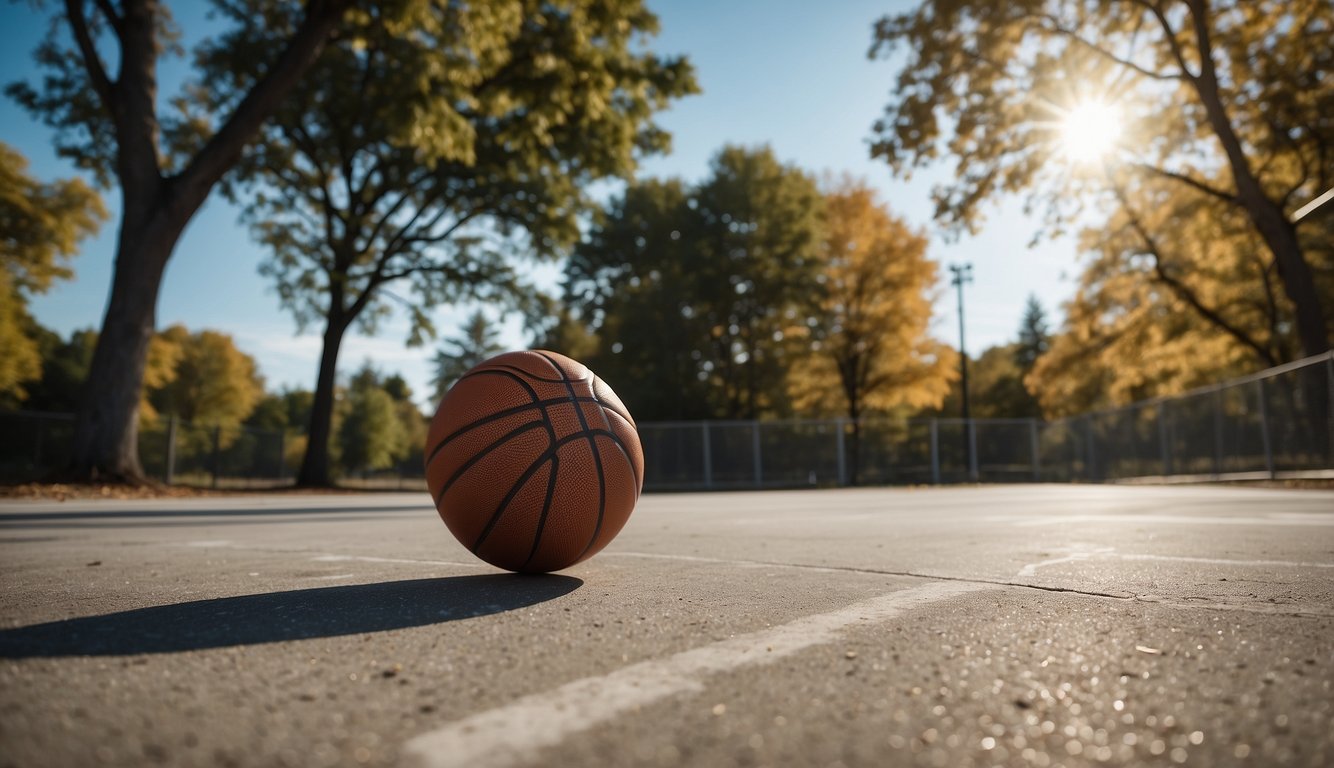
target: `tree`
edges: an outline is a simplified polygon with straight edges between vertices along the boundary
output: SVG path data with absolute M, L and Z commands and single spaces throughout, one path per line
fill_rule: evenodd
M 263 74 L 207 122 L 182 123 L 159 113 L 157 64 L 162 54 L 176 51 L 177 33 L 166 10 L 153 0 L 100 1 L 66 0 L 49 37 L 36 49 L 35 59 L 47 73 L 40 90 L 25 82 L 10 83 L 5 92 L 56 130 L 56 151 L 92 173 L 102 186 L 109 186 L 114 176 L 121 193 L 121 215 L 110 297 L 75 426 L 71 471 L 75 478 L 138 481 L 143 475 L 137 453 L 138 408 L 154 328 L 157 298 L 166 265 L 186 225 L 271 112 L 295 86 L 325 44 L 351 0 L 311 0 L 303 4 L 299 20 L 259 56 Z M 117 62 L 115 74 L 108 70 L 107 61 Z
M 1164 186 L 1188 203 L 1201 196 L 1240 218 L 1262 246 L 1267 264 L 1292 307 L 1295 347 L 1312 355 L 1330 348 L 1330 308 L 1311 260 L 1313 227 L 1293 216 L 1298 206 L 1334 185 L 1334 57 L 1330 43 L 1334 9 L 1326 0 L 1026 0 L 1009 3 L 926 0 L 910 12 L 882 19 L 876 27 L 872 56 L 906 48 L 909 54 L 884 117 L 876 124 L 873 154 L 903 172 L 947 154 L 955 160 L 954 180 L 936 191 L 937 218 L 958 231 L 976 224 L 983 201 L 1006 192 L 1030 190 L 1030 205 L 1046 205 L 1050 222 L 1058 226 L 1073 219 L 1081 202 L 1110 203 L 1143 219 Z M 1109 101 L 1127 115 L 1128 134 L 1113 163 L 1080 169 L 1055 161 L 1054 128 L 1089 94 Z M 1142 236 L 1163 243 L 1176 237 L 1172 229 L 1146 229 Z M 1189 309 L 1215 321 L 1180 295 Z
M 28 395 L 23 404 L 26 409 L 43 412 L 60 413 L 70 413 L 76 409 L 80 400 L 81 389 L 86 379 L 97 337 L 96 331 L 89 329 L 72 332 L 67 340 L 62 340 L 59 335 L 38 326 L 33 336 L 37 340 L 41 358 L 41 378 L 28 387 Z
M 0 357 L 0 401 L 22 402 L 27 395 L 24 385 L 41 377 L 42 367 L 36 325 L 25 309 L 32 294 L 44 293 L 56 279 L 67 279 L 73 274 L 66 264 L 74 255 L 81 240 L 96 233 L 106 214 L 99 195 L 78 179 L 42 184 L 28 175 L 26 158 L 0 141 L 0 349 L 6 350 Z
M 681 181 L 647 179 L 632 183 L 597 216 L 587 236 L 575 249 L 566 265 L 564 316 L 551 331 L 552 340 L 586 346 L 582 359 L 615 388 L 619 382 L 635 382 L 617 392 L 639 420 L 677 420 L 706 418 L 718 415 L 708 393 L 712 366 L 710 327 L 703 311 L 699 282 L 711 278 L 694 273 L 701 263 L 689 201 L 691 193 Z
M 825 234 L 818 256 L 821 269 L 804 324 L 797 324 L 788 334 L 807 350 L 789 370 L 789 384 L 797 410 L 824 414 L 840 412 L 850 420 L 850 482 L 856 485 L 860 451 L 861 419 L 868 410 L 887 410 L 897 406 L 920 407 L 939 406 L 953 376 L 952 358 L 947 347 L 927 335 L 931 316 L 930 290 L 936 279 L 936 264 L 926 257 L 927 238 L 890 213 L 865 182 L 844 176 L 825 192 Z
M 192 333 L 183 326 L 175 325 L 160 333 L 162 340 L 175 348 L 170 374 L 147 390 L 148 400 L 158 414 L 173 416 L 198 426 L 237 427 L 250 416 L 263 395 L 263 382 L 254 359 L 237 348 L 231 336 L 217 331 L 205 330 Z
M 579 0 L 563 4 L 494 1 L 465 4 L 438 2 L 409 25 L 369 5 L 348 34 L 325 51 L 305 88 L 280 111 L 236 179 L 252 230 L 273 255 L 264 268 L 299 324 L 323 323 L 323 342 L 307 454 L 297 480 L 305 486 L 329 483 L 329 443 L 339 349 L 351 325 L 371 333 L 396 298 L 412 318 L 411 344 L 434 334 L 429 309 L 471 299 L 518 307 L 532 297 L 514 264 L 563 252 L 578 238 L 578 217 L 592 205 L 584 190 L 594 180 L 631 174 L 640 155 L 667 149 L 667 135 L 650 122 L 654 113 L 696 86 L 685 60 L 658 58 L 635 42 L 656 30 L 657 19 L 635 0 Z M 200 55 L 207 82 L 230 82 L 221 96 L 242 90 L 261 73 L 249 69 L 290 21 L 264 11 L 263 0 L 241 0 L 224 8 L 238 28 Z M 412 298 L 390 292 L 394 283 L 407 284 Z
M 627 404 L 644 418 L 752 418 L 790 412 L 784 385 L 788 344 L 783 331 L 795 322 L 817 274 L 822 198 L 813 178 L 798 168 L 780 162 L 769 148 L 724 147 L 714 157 L 709 178 L 691 188 L 676 180 L 637 182 L 626 190 L 573 253 L 566 271 L 566 301 L 599 339 L 594 365 L 608 381 L 635 381 L 636 387 L 625 392 Z
M 481 310 L 476 310 L 468 319 L 462 329 L 461 335 L 445 340 L 433 358 L 436 381 L 434 399 L 439 402 L 450 387 L 470 369 L 504 350 L 497 340 L 498 332 Z
M 1031 369 L 1037 360 L 1048 350 L 1050 343 L 1050 335 L 1043 307 L 1035 295 L 1030 294 L 1027 300 L 1014 353 L 1015 362 L 1019 369 L 1025 373 Z
M 367 362 L 352 378 L 348 386 L 341 420 L 336 433 L 341 464 L 350 471 L 359 472 L 387 468 L 410 451 L 409 438 L 394 399 L 384 388 L 376 371 Z

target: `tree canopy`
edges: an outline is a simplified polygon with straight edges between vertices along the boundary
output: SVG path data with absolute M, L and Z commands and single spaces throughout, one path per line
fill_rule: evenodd
M 339 343 L 352 323 L 369 332 L 395 305 L 406 309 L 411 320 L 410 343 L 433 335 L 432 308 L 473 298 L 520 307 L 532 297 L 516 265 L 565 251 L 579 236 L 578 219 L 592 206 L 585 189 L 594 180 L 631 174 L 640 155 L 667 149 L 668 136 L 651 121 L 655 112 L 695 89 L 691 68 L 683 59 L 660 57 L 635 42 L 657 31 L 657 19 L 638 1 L 590 0 L 553 4 L 531 0 L 495 0 L 471 4 L 433 3 L 407 20 L 376 6 L 365 7 L 342 37 L 323 52 L 304 88 L 284 104 L 230 182 L 255 235 L 273 254 L 262 270 L 275 281 L 282 301 L 301 325 L 318 321 L 324 325 L 324 358 L 316 384 L 310 445 L 301 483 L 327 483 L 326 445 Z M 261 73 L 267 50 L 297 22 L 290 9 L 259 0 L 240 0 L 224 7 L 236 30 L 202 49 L 199 60 L 204 79 L 195 90 L 213 95 L 215 111 L 246 92 Z M 400 284 L 412 293 L 392 292 L 390 284 Z
M 780 162 L 769 148 L 724 147 L 713 159 L 710 176 L 694 187 L 676 180 L 636 182 L 598 219 L 585 241 L 576 248 L 567 266 L 566 299 L 599 338 L 594 367 L 609 381 L 636 381 L 636 391 L 626 394 L 627 404 L 644 418 L 753 418 L 790 412 L 784 383 L 789 345 L 783 331 L 796 323 L 818 274 L 823 198 L 814 180 L 800 168 Z
M 504 347 L 498 343 L 498 330 L 479 308 L 470 315 L 457 336 L 446 338 L 433 357 L 436 384 L 434 397 L 438 403 L 450 387 L 470 369 L 503 351 Z
M 891 213 L 864 182 L 844 177 L 825 190 L 825 236 L 818 253 L 817 287 L 807 292 L 813 302 L 789 334 L 800 349 L 788 374 L 795 407 L 800 412 L 844 415 L 855 421 L 868 411 L 886 412 L 896 407 L 915 408 L 938 406 L 954 376 L 954 354 L 928 334 L 931 312 L 931 291 L 937 278 L 936 264 L 926 257 L 927 238 Z
M 42 377 L 42 363 L 36 327 L 26 309 L 30 296 L 48 291 L 55 280 L 68 278 L 73 274 L 68 263 L 76 253 L 80 241 L 96 233 L 107 214 L 98 194 L 77 178 L 44 184 L 31 177 L 27 171 L 28 161 L 10 146 L 0 141 L 0 349 L 6 351 L 0 357 L 0 402 L 22 402 L 27 395 L 24 385 Z
M 1137 236 L 1139 251 L 1185 247 L 1173 223 L 1206 204 L 1212 207 L 1215 231 L 1247 230 L 1268 278 L 1264 285 L 1253 271 L 1245 276 L 1253 296 L 1275 289 L 1292 309 L 1288 347 L 1310 355 L 1330 348 L 1329 274 L 1321 267 L 1321 228 L 1295 218 L 1296 209 L 1334 184 L 1334 18 L 1334 7 L 1324 0 L 1024 0 L 1008 3 L 926 0 L 908 12 L 879 21 L 871 55 L 908 52 L 884 117 L 875 126 L 873 153 L 902 173 L 947 157 L 953 164 L 953 177 L 935 191 L 937 219 L 956 232 L 976 226 L 986 202 L 1006 193 L 1026 192 L 1031 208 L 1043 210 L 1053 230 L 1071 224 L 1082 211 L 1111 210 L 1147 225 Z M 1080 164 L 1061 157 L 1060 137 L 1064 121 L 1092 102 L 1122 122 L 1123 141 L 1099 161 Z M 1172 292 L 1218 334 L 1230 333 L 1158 272 L 1145 275 Z M 1222 305 L 1204 304 L 1216 314 Z

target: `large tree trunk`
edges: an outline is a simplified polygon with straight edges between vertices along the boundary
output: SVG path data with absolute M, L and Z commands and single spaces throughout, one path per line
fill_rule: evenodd
M 317 382 L 313 400 L 309 426 L 307 447 L 297 479 L 297 485 L 305 487 L 332 487 L 329 445 L 332 435 L 332 420 L 335 401 L 335 391 L 338 353 L 348 324 L 346 320 L 330 317 L 323 338 L 323 346 Z
M 81 404 L 76 418 L 70 472 L 73 480 L 141 483 L 144 479 L 138 455 L 138 411 L 150 343 L 155 331 L 156 303 L 165 265 L 184 227 L 166 223 L 161 216 L 136 226 L 131 215 L 123 216 L 110 298 L 81 397 Z M 126 212 L 137 209 L 126 200 Z
M 315 61 L 350 0 L 311 0 L 303 19 L 268 73 L 248 91 L 218 130 L 174 178 L 163 178 L 159 160 L 159 127 L 156 109 L 159 10 L 156 3 L 140 0 L 123 3 L 121 15 L 102 19 L 118 36 L 120 60 L 118 73 L 113 81 L 98 54 L 82 1 L 67 0 L 64 9 L 92 88 L 111 118 L 116 138 L 116 173 L 122 189 L 123 207 L 111 293 L 76 420 L 69 479 L 140 482 L 144 479 L 137 452 L 138 407 L 149 348 L 155 328 L 156 304 L 167 261 L 188 222 L 274 109 Z M 108 14 L 115 13 L 111 3 L 99 6 Z
M 1275 259 L 1284 290 L 1294 306 L 1297 332 L 1305 356 L 1315 355 L 1330 349 L 1325 313 L 1312 270 L 1301 249 L 1294 226 L 1278 204 L 1266 194 L 1250 165 L 1221 96 L 1212 54 L 1207 3 L 1196 2 L 1192 4 L 1192 18 L 1201 56 L 1200 75 L 1190 78 L 1204 107 L 1211 127 L 1223 148 L 1235 184 L 1237 201 L 1245 211 Z

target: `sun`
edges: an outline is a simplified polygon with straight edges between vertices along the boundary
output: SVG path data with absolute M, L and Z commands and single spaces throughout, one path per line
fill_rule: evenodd
M 1121 135 L 1122 117 L 1116 106 L 1104 101 L 1088 100 L 1079 103 L 1064 113 L 1058 125 L 1061 152 L 1069 160 L 1080 163 L 1097 161 L 1109 153 L 1115 146 Z

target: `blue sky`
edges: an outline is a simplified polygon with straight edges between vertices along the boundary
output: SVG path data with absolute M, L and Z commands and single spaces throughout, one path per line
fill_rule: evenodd
M 894 62 L 867 60 L 872 24 L 880 16 L 909 6 L 901 0 L 840 0 L 834 3 L 812 3 L 801 0 L 648 0 L 663 24 L 654 49 L 687 55 L 694 63 L 704 93 L 681 101 L 659 119 L 675 138 L 672 155 L 648 159 L 641 174 L 702 179 L 711 156 L 725 143 L 769 144 L 781 158 L 814 172 L 848 172 L 868 179 L 897 214 L 931 233 L 930 255 L 943 265 L 966 260 L 974 264 L 975 282 L 967 288 L 968 348 L 974 352 L 1014 337 L 1027 295 L 1035 292 L 1056 322 L 1060 303 L 1070 296 L 1077 269 L 1075 244 L 1068 237 L 1028 247 L 1039 221 L 1024 214 L 1019 200 L 1006 200 L 993 209 L 980 233 L 948 243 L 931 221 L 930 187 L 948 171 L 944 167 L 915 174 L 911 181 L 893 179 L 886 165 L 870 159 L 867 143 L 871 127 L 886 102 L 895 72 Z M 232 334 L 241 348 L 255 357 L 270 387 L 313 387 L 320 349 L 318 327 L 298 336 L 293 320 L 280 309 L 277 296 L 256 270 L 265 255 L 237 222 L 237 210 L 216 194 L 193 220 L 169 264 L 158 309 L 159 327 L 181 322 L 192 329 L 215 328 Z M 74 263 L 76 278 L 35 299 L 32 309 L 39 322 L 62 333 L 100 325 L 110 283 L 118 201 L 114 190 L 105 196 L 113 215 L 98 237 L 87 242 Z M 339 371 L 349 372 L 368 359 L 383 370 L 402 372 L 427 406 L 432 348 L 405 348 L 406 321 L 398 317 L 372 338 L 354 335 L 343 345 Z M 33 77 L 31 51 L 46 29 L 46 18 L 26 4 L 0 3 L 0 73 L 4 82 Z M 29 157 L 32 173 L 43 180 L 74 175 L 74 169 L 54 156 L 50 132 L 5 98 L 0 101 L 0 138 Z M 954 293 L 942 282 L 933 332 L 957 345 Z M 188 42 L 205 23 L 201 3 L 174 3 L 173 8 Z M 439 307 L 434 314 L 443 333 L 450 336 L 469 308 Z M 163 65 L 164 93 L 183 76 L 180 63 Z M 506 329 L 506 344 L 525 345 L 515 320 Z M 547 265 L 541 272 L 553 281 L 557 268 Z

